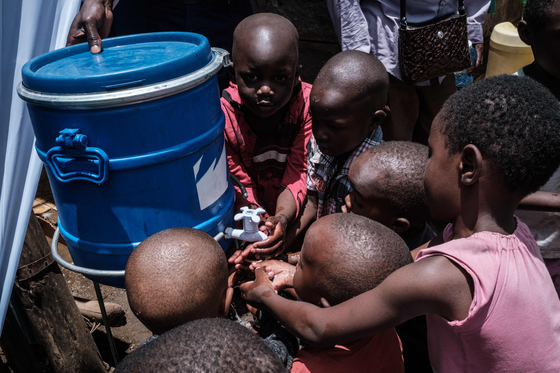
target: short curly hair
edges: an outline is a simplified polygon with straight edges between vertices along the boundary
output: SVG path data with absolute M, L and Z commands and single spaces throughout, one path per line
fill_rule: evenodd
M 313 223 L 306 234 L 302 253 L 316 269 L 315 286 L 320 295 L 332 305 L 336 305 L 376 287 L 388 276 L 393 272 L 406 265 L 412 263 L 412 258 L 409 250 L 402 238 L 391 229 L 375 221 L 356 214 L 337 213 L 325 216 Z M 314 246 L 310 258 L 307 246 L 320 244 L 324 241 L 317 241 L 318 237 L 326 238 L 329 242 L 328 246 Z
M 548 11 L 551 6 L 555 4 L 559 0 L 527 0 L 525 8 L 523 15 L 523 19 L 527 22 L 528 25 L 537 29 L 541 29 L 547 26 L 550 20 L 550 17 Z
M 473 144 L 479 149 L 484 157 L 492 160 L 502 177 L 506 186 L 512 191 L 520 191 L 528 194 L 537 190 L 545 184 L 560 164 L 560 104 L 550 91 L 531 78 L 505 75 L 501 75 L 486 79 L 467 87 L 450 97 L 444 104 L 440 113 L 440 129 L 445 138 L 446 146 L 451 153 L 460 152 L 467 144 Z
M 424 174 L 428 159 L 428 147 L 422 144 L 402 141 L 388 141 L 372 148 L 358 157 L 352 167 L 357 167 L 361 175 L 360 179 L 379 195 L 383 196 L 389 204 L 391 216 L 407 218 L 412 227 L 419 227 L 431 218 L 428 206 L 425 203 Z
M 146 343 L 128 355 L 115 369 L 114 373 L 133 373 L 148 372 L 169 373 L 192 372 L 215 372 L 226 373 L 230 372 L 267 373 L 281 373 L 285 370 L 278 356 L 265 344 L 261 338 L 239 324 L 227 319 L 209 318 L 192 321 L 177 327 Z

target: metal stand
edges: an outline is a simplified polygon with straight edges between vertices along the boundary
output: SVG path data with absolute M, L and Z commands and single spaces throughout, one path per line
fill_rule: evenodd
M 117 366 L 119 362 L 118 356 L 115 343 L 112 334 L 109 321 L 107 317 L 106 310 L 104 305 L 104 301 L 102 295 L 99 284 L 98 282 L 92 281 L 93 282 L 98 302 L 101 312 L 103 321 L 106 331 L 108 340 L 115 366 Z
M 107 277 L 124 277 L 125 271 L 96 270 L 94 269 L 77 266 L 64 260 L 58 252 L 58 242 L 60 234 L 59 228 L 57 228 L 53 236 L 51 247 L 51 252 L 56 262 L 66 269 L 85 275 Z M 96 294 L 107 336 L 113 359 L 116 367 L 119 361 L 115 343 L 112 334 L 100 288 L 99 283 L 92 281 L 93 282 Z

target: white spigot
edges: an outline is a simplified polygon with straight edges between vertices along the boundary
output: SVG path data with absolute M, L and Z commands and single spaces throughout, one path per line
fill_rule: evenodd
M 241 213 L 236 214 L 234 217 L 235 221 L 243 220 L 243 229 L 235 229 L 228 227 L 225 231 L 225 238 L 229 239 L 233 238 L 250 242 L 254 242 L 263 240 L 267 238 L 267 235 L 263 232 L 259 230 L 260 214 L 265 212 L 263 208 L 251 209 L 245 206 L 246 207 L 241 207 Z

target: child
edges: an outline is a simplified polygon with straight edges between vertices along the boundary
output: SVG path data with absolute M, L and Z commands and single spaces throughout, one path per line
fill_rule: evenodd
M 535 61 L 529 65 L 525 66 L 518 71 L 518 75 L 531 77 L 545 86 L 560 100 L 560 40 L 559 36 L 560 30 L 560 1 L 556 0 L 528 0 L 524 12 L 524 18 L 519 22 L 518 29 L 519 35 L 523 42 L 531 46 Z
M 398 233 L 404 240 L 411 251 L 431 240 L 435 235 L 427 223 L 430 217 L 429 210 L 425 203 L 425 196 L 423 179 L 427 161 L 428 147 L 417 143 L 398 141 L 391 141 L 375 147 L 358 157 L 350 169 L 348 176 L 351 191 L 345 200 L 346 205 L 342 207 L 343 212 L 349 212 L 364 216 L 381 223 Z
M 433 239 L 435 235 L 427 223 L 430 216 L 429 209 L 425 203 L 425 195 L 423 178 L 428 158 L 428 147 L 417 143 L 398 141 L 390 141 L 379 145 L 362 154 L 351 166 L 348 177 L 352 190 L 346 198 L 346 205 L 342 208 L 344 212 L 349 212 L 367 217 L 381 223 L 394 231 L 404 240 L 411 252 Z M 428 351 L 425 316 L 419 316 L 395 327 L 402 342 L 406 373 L 431 371 Z
M 344 51 L 331 58 L 320 71 L 315 80 L 311 94 L 310 110 L 313 123 L 313 134 L 307 146 L 307 187 L 308 191 L 307 202 L 300 218 L 287 232 L 286 247 L 290 247 L 297 236 L 306 230 L 312 221 L 326 215 L 341 211 L 346 196 L 351 190 L 347 177 L 350 166 L 360 154 L 382 142 L 382 132 L 380 126 L 386 115 L 384 109 L 386 104 L 389 79 L 383 64 L 373 56 L 359 51 Z M 259 245 L 255 243 L 253 253 L 259 253 Z
M 332 57 L 320 71 L 314 83 L 314 88 L 311 93 L 311 109 L 313 121 L 313 135 L 308 145 L 308 164 L 307 187 L 311 195 L 316 197 L 317 205 L 316 218 L 341 211 L 346 196 L 351 190 L 347 176 L 350 166 L 361 153 L 381 143 L 382 134 L 379 126 L 387 114 L 384 110 L 387 98 L 388 78 L 385 68 L 375 57 L 359 51 L 344 51 Z
M 277 373 L 284 372 L 284 368 L 279 360 L 260 338 L 252 333 L 244 327 L 230 320 L 211 318 L 189 322 L 167 332 L 156 339 L 147 343 L 131 353 L 117 366 L 114 372 L 130 373 L 153 372 L 169 373 L 174 372 L 217 372 L 224 373 L 231 372 L 266 373 L 272 372 Z
M 270 275 L 281 275 L 282 279 L 275 279 L 276 289 L 280 290 L 286 287 L 294 287 L 300 300 L 318 305 L 333 306 L 376 287 L 393 271 L 412 262 L 406 246 L 398 236 L 387 228 L 371 220 L 358 215 L 337 213 L 322 218 L 313 223 L 306 234 L 299 261 L 297 267 L 278 261 L 254 263 L 255 269 L 262 265 Z M 324 371 L 357 372 L 374 371 L 385 372 L 404 372 L 404 366 L 398 338 L 393 327 L 378 335 L 353 342 L 324 349 L 308 346 L 299 351 L 292 367 L 292 372 L 320 372 Z
M 243 198 L 240 191 L 236 186 L 236 210 L 243 206 L 262 207 L 268 212 L 265 226 L 271 235 L 260 244 L 261 255 L 274 256 L 283 251 L 283 239 L 287 226 L 293 222 L 306 198 L 306 146 L 311 134 L 311 119 L 308 113 L 310 86 L 299 79 L 298 49 L 299 37 L 294 25 L 284 17 L 268 13 L 260 13 L 246 18 L 236 28 L 234 34 L 231 69 L 234 75 L 233 83 L 224 91 L 221 101 L 226 120 L 225 137 L 229 169 L 247 189 L 248 199 Z M 229 262 L 233 262 L 238 255 L 234 255 Z
M 172 228 L 157 233 L 144 240 L 132 253 L 127 263 L 125 274 L 125 282 L 129 304 L 133 312 L 144 325 L 153 332 L 154 336 L 142 343 L 148 343 L 163 333 L 186 322 L 206 318 L 222 318 L 227 316 L 233 295 L 233 278 L 228 282 L 228 270 L 225 255 L 218 243 L 209 235 L 199 230 L 190 228 Z M 298 346 L 296 339 L 284 330 L 276 329 L 273 334 L 268 336 L 264 341 L 276 354 L 289 371 Z
M 339 305 L 324 310 L 309 304 L 292 302 L 276 295 L 263 269 L 256 270 L 256 282 L 241 285 L 246 298 L 251 304 L 265 306 L 286 326 L 314 345 L 327 346 L 373 335 L 419 315 L 427 314 L 430 360 L 435 371 L 442 372 L 560 372 L 560 304 L 538 248 L 527 227 L 512 214 L 523 197 L 541 187 L 558 167 L 560 162 L 560 105 L 550 92 L 531 79 L 509 76 L 499 76 L 489 78 L 465 88 L 448 100 L 434 121 L 429 138 L 430 156 L 424 178 L 428 206 L 433 217 L 450 222 L 441 238 L 432 240 L 430 247 L 419 252 L 415 262 L 394 272 L 376 288 Z
M 531 46 L 536 61 L 518 70 L 517 75 L 530 77 L 547 87 L 560 101 L 560 0 L 529 0 L 526 5 L 523 19 L 518 26 L 519 35 L 523 41 Z M 560 236 L 557 231 L 560 224 L 560 213 L 556 212 L 524 211 L 519 211 L 518 215 L 529 227 L 540 248 L 543 257 L 556 288 L 557 293 L 560 297 Z M 560 170 L 557 170 L 547 183 L 535 194 L 527 197 L 522 203 L 543 204 L 539 201 L 544 201 L 549 206 L 554 203 L 558 204 L 558 194 L 551 194 L 560 192 Z
M 130 255 L 125 272 L 125 282 L 128 300 L 132 311 L 145 326 L 157 335 L 189 321 L 211 317 L 225 317 L 228 313 L 234 290 L 228 286 L 228 270 L 225 255 L 218 243 L 209 235 L 199 230 L 190 228 L 171 228 L 155 234 L 145 239 Z

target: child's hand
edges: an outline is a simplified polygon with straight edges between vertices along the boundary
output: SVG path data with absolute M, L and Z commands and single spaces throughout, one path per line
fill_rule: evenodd
M 280 291 L 288 287 L 293 287 L 293 278 L 296 270 L 295 266 L 281 261 L 275 260 L 269 260 L 271 261 L 256 262 L 252 263 L 249 268 L 250 270 L 255 271 L 259 268 L 263 268 L 267 275 L 269 279 L 271 279 L 275 290 Z
M 254 254 L 256 259 L 262 259 L 264 260 L 276 257 L 284 252 L 285 233 L 287 229 L 288 221 L 286 217 L 282 215 L 276 215 L 268 218 L 263 226 L 260 227 L 261 231 L 268 231 L 268 238 L 262 241 L 256 242 L 253 245 L 252 253 Z
M 255 281 L 245 283 L 239 286 L 242 293 L 243 298 L 251 305 L 258 308 L 262 303 L 261 299 L 264 297 L 269 297 L 276 293 L 274 287 L 272 283 L 269 279 L 263 268 L 257 268 L 255 271 Z
M 254 256 L 252 252 L 253 244 L 249 244 L 245 249 L 235 251 L 228 260 L 228 263 L 235 264 L 235 269 L 244 269 L 249 270 L 248 266 L 253 262 Z

